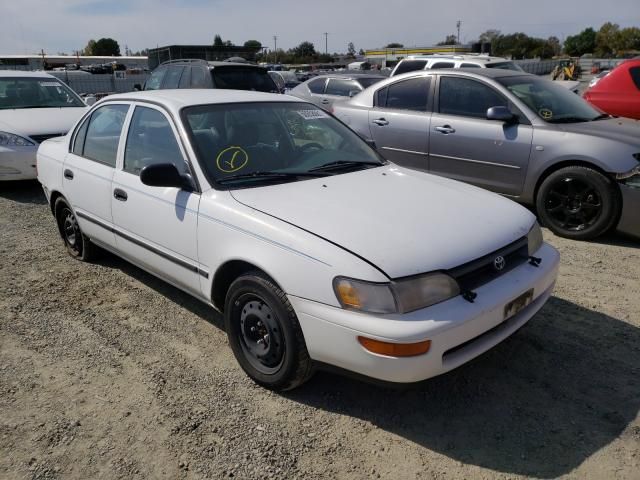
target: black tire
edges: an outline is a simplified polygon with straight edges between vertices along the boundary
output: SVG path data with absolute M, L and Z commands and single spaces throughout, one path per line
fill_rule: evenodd
M 231 284 L 226 297 L 224 318 L 228 339 L 237 361 L 250 378 L 260 385 L 273 390 L 282 391 L 291 390 L 308 380 L 313 375 L 313 363 L 309 356 L 301 329 L 296 315 L 284 292 L 268 277 L 261 272 L 255 271 L 241 276 Z
M 570 166 L 555 171 L 545 178 L 540 187 L 536 199 L 536 206 L 538 214 L 543 224 L 559 236 L 573 239 L 586 240 L 595 238 L 611 229 L 618 221 L 621 209 L 620 193 L 614 181 L 610 178 L 592 168 L 580 166 Z
M 82 261 L 89 261 L 97 257 L 98 249 L 82 232 L 76 218 L 75 214 L 65 199 L 61 197 L 56 200 L 54 206 L 54 210 L 59 232 L 68 252 L 72 257 Z

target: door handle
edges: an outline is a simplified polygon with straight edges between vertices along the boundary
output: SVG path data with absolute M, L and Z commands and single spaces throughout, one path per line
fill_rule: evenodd
M 331 102 L 327 99 L 324 99 L 320 101 L 322 102 L 320 103 L 324 104 L 328 104 Z
M 116 188 L 113 193 L 115 199 L 121 201 L 127 201 L 128 197 L 127 193 L 123 190 L 118 188 Z
M 384 118 L 380 118 L 372 121 L 375 124 L 380 126 L 384 126 L 389 124 L 389 122 Z
M 455 129 L 448 125 L 443 125 L 445 126 L 441 126 L 435 127 L 435 130 L 439 132 L 444 134 L 448 134 L 455 133 Z
M 72 180 L 74 177 L 73 171 L 69 170 L 70 169 L 65 169 L 63 174 L 65 179 Z

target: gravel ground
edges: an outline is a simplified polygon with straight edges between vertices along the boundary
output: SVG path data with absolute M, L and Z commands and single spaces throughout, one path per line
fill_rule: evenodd
M 275 394 L 255 386 L 238 367 L 228 346 L 219 315 L 197 301 L 108 253 L 92 265 L 75 261 L 66 254 L 38 184 L 27 182 L 0 187 L 0 479 L 108 478 L 287 478 L 401 479 L 555 477 L 583 479 L 640 478 L 640 244 L 617 236 L 593 243 L 577 243 L 544 234 L 562 252 L 562 266 L 555 296 L 525 328 L 480 358 L 448 374 L 404 390 L 385 389 L 328 373 L 318 373 L 306 386 L 286 394 Z

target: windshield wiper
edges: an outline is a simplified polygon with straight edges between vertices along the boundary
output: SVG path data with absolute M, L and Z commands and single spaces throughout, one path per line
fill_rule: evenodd
M 584 117 L 567 116 L 569 117 L 564 117 L 547 120 L 548 123 L 556 124 L 561 123 L 579 123 L 591 121 L 591 119 L 583 118 Z
M 309 172 L 314 172 L 326 170 L 331 170 L 344 169 L 356 167 L 361 166 L 383 166 L 384 164 L 380 162 L 366 161 L 359 161 L 341 160 L 330 162 L 310 169 Z
M 608 114 L 604 113 L 599 115 L 594 118 L 591 119 L 591 121 L 596 121 L 598 120 L 611 118 L 612 117 Z
M 310 177 L 314 178 L 327 176 L 327 174 L 316 172 L 318 173 L 306 172 L 289 172 L 267 171 L 256 171 L 256 172 L 237 174 L 231 175 L 217 180 L 217 183 L 222 184 L 238 180 L 249 179 L 280 179 L 289 178 Z

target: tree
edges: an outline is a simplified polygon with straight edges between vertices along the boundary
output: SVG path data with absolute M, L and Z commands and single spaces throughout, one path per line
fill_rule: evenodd
M 83 50 L 81 50 L 81 55 L 88 56 L 92 56 L 96 54 L 94 52 L 96 44 L 96 40 L 90 39 L 87 44 Z
M 224 46 L 224 43 L 220 35 L 218 34 L 217 33 L 214 37 L 213 46 Z
M 555 36 L 551 36 L 547 39 L 546 44 L 546 48 L 550 49 L 550 53 L 549 57 L 552 57 L 560 55 L 562 50 L 561 44 L 559 39 Z
M 306 41 L 301 43 L 296 47 L 292 49 L 292 52 L 295 57 L 301 58 L 311 58 L 316 56 L 316 51 L 314 45 L 310 42 Z
M 102 38 L 95 42 L 93 50 L 93 55 L 98 56 L 120 56 L 120 48 L 118 42 L 111 38 Z
M 578 57 L 588 53 L 593 53 L 596 48 L 596 31 L 590 27 L 585 29 L 576 35 L 567 37 L 564 44 L 564 51 L 570 56 L 574 56 Z
M 457 43 L 457 39 L 456 35 L 450 34 L 449 36 L 448 34 L 444 41 L 438 43 L 436 44 L 440 46 L 443 45 L 456 45 Z
M 614 55 L 619 48 L 620 44 L 620 32 L 619 25 L 607 21 L 596 34 L 596 43 L 595 54 L 600 57 L 610 57 Z
M 347 51 L 347 55 L 350 57 L 355 58 L 356 52 L 355 46 L 354 46 L 353 42 L 349 42 L 348 45 Z
M 404 45 L 400 43 L 393 42 L 388 44 L 383 48 L 403 48 L 404 46 Z
M 358 53 L 358 55 L 363 56 L 365 55 L 365 51 L 361 48 Z
M 628 27 L 630 28 L 625 28 L 620 31 L 619 38 L 617 53 L 621 54 L 627 51 L 636 51 L 640 50 L 640 28 L 634 27 Z
M 256 40 L 247 40 L 244 44 L 244 48 L 258 49 L 262 48 L 262 43 Z
M 482 43 L 493 43 L 497 38 L 501 36 L 501 34 L 500 30 L 494 29 L 490 29 L 482 33 L 479 37 L 479 42 Z

